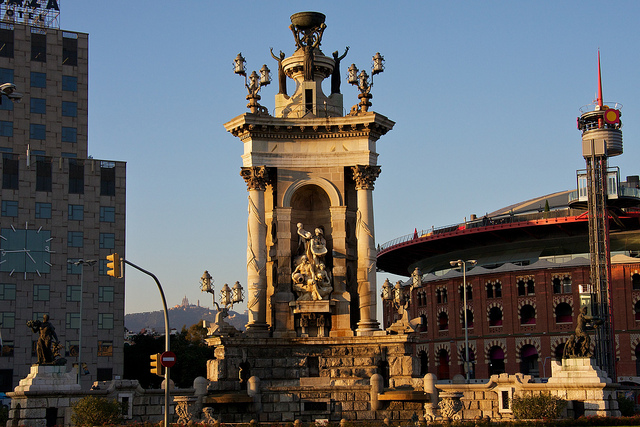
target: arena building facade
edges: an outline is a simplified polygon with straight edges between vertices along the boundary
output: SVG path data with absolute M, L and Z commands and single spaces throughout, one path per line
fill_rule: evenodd
M 414 356 L 420 360 L 421 374 L 434 373 L 441 380 L 449 380 L 458 374 L 464 375 L 465 341 L 463 296 L 463 274 L 449 265 L 452 260 L 476 260 L 478 265 L 466 270 L 469 359 L 472 363 L 471 378 L 482 379 L 494 374 L 520 372 L 542 378 L 551 376 L 551 360 L 560 360 L 565 344 L 575 328 L 574 323 L 581 306 L 590 306 L 591 297 L 588 225 L 586 208 L 577 191 L 564 191 L 523 202 L 457 225 L 431 229 L 398 238 L 379 247 L 377 261 L 379 270 L 408 277 L 417 266 L 422 274 L 422 287 L 411 290 L 410 318 L 420 318 L 422 323 L 417 329 L 418 342 Z M 637 176 L 628 177 L 626 182 L 620 182 L 619 171 L 614 170 L 615 184 L 610 192 L 611 302 L 615 343 L 615 367 L 618 382 L 640 384 L 640 230 L 640 196 Z M 399 317 L 390 301 L 384 301 L 383 326 L 388 327 Z M 403 284 L 406 293 L 411 288 L 408 282 Z

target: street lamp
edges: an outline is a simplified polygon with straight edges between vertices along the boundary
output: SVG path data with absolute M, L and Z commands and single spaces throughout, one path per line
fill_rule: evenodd
M 384 58 L 378 51 L 375 56 L 372 58 L 371 83 L 369 83 L 369 76 L 365 70 L 359 71 L 355 64 L 352 64 L 348 69 L 348 74 L 347 79 L 348 83 L 357 87 L 361 92 L 358 96 L 360 103 L 352 108 L 352 112 L 367 112 L 369 107 L 373 104 L 369 100 L 373 97 L 370 93 L 373 83 L 374 76 L 384 71 Z
M 80 289 L 79 326 L 78 353 L 78 359 L 77 364 L 78 368 L 77 375 L 77 381 L 78 385 L 81 385 L 81 377 L 83 369 L 81 360 L 82 348 L 82 337 L 83 303 L 83 286 L 84 282 L 83 278 L 84 274 L 84 266 L 92 267 L 96 264 L 97 260 L 89 260 L 79 259 L 75 261 L 69 260 L 68 259 L 68 263 L 77 266 L 81 266 L 80 277 Z
M 245 67 L 246 61 L 244 57 L 239 53 L 234 60 L 234 73 L 243 76 L 245 79 L 245 86 L 248 91 L 246 98 L 249 102 L 247 106 L 253 114 L 268 114 L 268 110 L 257 102 L 261 99 L 259 92 L 262 87 L 271 84 L 270 70 L 265 63 L 259 71 L 260 75 L 254 71 L 247 77 L 247 73 Z
M 467 303 L 466 269 L 468 264 L 472 267 L 477 264 L 477 260 L 469 260 L 465 261 L 461 260 L 456 260 L 454 261 L 450 261 L 450 265 L 453 267 L 461 267 L 463 275 L 463 301 L 464 319 L 465 341 L 465 359 L 464 363 L 466 378 L 466 383 L 469 383 L 470 377 L 471 364 L 469 360 L 468 326 Z
M 215 335 L 219 335 L 234 334 L 239 332 L 235 328 L 224 321 L 234 304 L 238 303 L 243 301 L 243 289 L 238 280 L 232 288 L 225 284 L 220 291 L 220 305 L 215 300 L 215 291 L 213 285 L 214 280 L 206 269 L 200 280 L 201 291 L 212 294 L 213 302 L 216 306 L 217 312 L 214 324 L 210 331 Z

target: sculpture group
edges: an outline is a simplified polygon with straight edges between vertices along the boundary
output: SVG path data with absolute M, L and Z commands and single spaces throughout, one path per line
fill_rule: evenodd
M 324 259 L 327 252 L 326 242 L 323 231 L 318 227 L 312 233 L 303 229 L 303 224 L 297 223 L 297 233 L 300 238 L 301 247 L 303 248 L 303 254 L 298 257 L 294 263 L 295 268 L 292 274 L 293 289 L 298 296 L 297 301 L 312 301 L 328 299 L 329 296 L 333 289 L 331 283 L 331 276 L 325 265 Z

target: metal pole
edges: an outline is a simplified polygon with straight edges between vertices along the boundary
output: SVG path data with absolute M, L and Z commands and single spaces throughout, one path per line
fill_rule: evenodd
M 76 265 L 80 265 L 81 267 L 80 284 L 81 288 L 80 292 L 79 323 L 78 361 L 77 376 L 77 381 L 81 388 L 81 371 L 82 367 L 81 363 L 82 345 L 82 336 L 83 302 L 83 283 L 84 269 L 83 260 L 78 260 Z
M 169 322 L 167 306 L 165 297 L 162 286 L 156 276 L 152 273 L 124 259 L 123 262 L 144 273 L 152 277 L 156 283 L 162 299 L 164 313 L 165 333 L 165 352 L 170 351 L 169 328 Z M 165 408 L 164 413 L 164 427 L 169 427 L 169 403 L 170 393 L 169 376 L 170 368 L 165 366 L 165 395 L 164 404 Z
M 465 363 L 466 383 L 469 383 L 470 379 L 470 370 L 469 355 L 468 332 L 468 326 L 467 303 L 466 275 L 466 263 L 465 261 L 462 262 L 463 278 L 463 305 L 464 315 L 465 337 Z

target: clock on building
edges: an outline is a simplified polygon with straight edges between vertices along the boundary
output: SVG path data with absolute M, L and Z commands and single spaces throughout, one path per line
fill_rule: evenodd
M 50 273 L 51 261 L 51 242 L 53 239 L 50 232 L 41 228 L 37 229 L 16 229 L 13 225 L 9 228 L 2 228 L 0 231 L 0 272 L 18 273 L 35 273 L 39 275 L 47 273 Z

